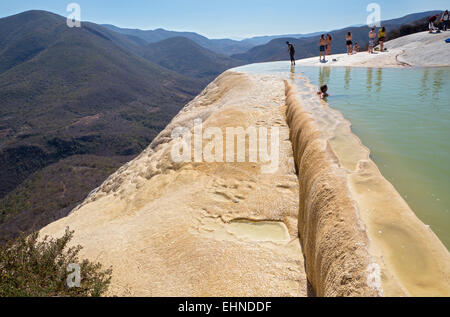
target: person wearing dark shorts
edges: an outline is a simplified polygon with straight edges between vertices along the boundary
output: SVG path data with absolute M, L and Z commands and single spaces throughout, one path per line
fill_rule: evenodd
M 287 41 L 286 43 L 288 46 L 288 50 L 290 55 L 291 65 L 295 65 L 296 64 L 295 59 L 295 49 L 293 45 Z
M 320 54 L 320 62 L 326 62 L 326 53 L 327 43 L 327 39 L 326 39 L 324 34 L 322 34 L 320 40 L 319 44 Z M 323 56 L 323 60 L 322 58 Z
M 383 27 L 379 30 L 378 37 L 380 45 L 380 52 L 384 52 L 384 43 L 386 35 L 386 29 L 387 28 Z
M 353 41 L 352 34 L 353 33 L 349 32 L 348 33 L 346 37 L 347 54 L 350 55 L 352 54 L 353 50 L 353 44 L 352 39 Z

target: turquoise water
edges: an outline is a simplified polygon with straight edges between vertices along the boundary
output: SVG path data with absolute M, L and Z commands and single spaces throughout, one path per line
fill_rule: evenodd
M 314 85 L 328 84 L 330 96 L 327 100 L 330 106 L 340 111 L 352 124 L 352 130 L 371 151 L 371 157 L 378 166 L 382 173 L 395 187 L 422 221 L 430 226 L 448 248 L 450 248 L 450 76 L 450 68 L 379 69 L 367 68 L 335 68 L 299 67 L 294 71 L 298 75 L 305 74 Z M 279 63 L 244 66 L 242 70 L 254 72 L 289 74 L 290 66 Z

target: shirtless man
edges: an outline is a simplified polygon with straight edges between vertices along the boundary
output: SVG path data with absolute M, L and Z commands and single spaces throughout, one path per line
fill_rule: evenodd
M 375 45 L 376 35 L 375 29 L 373 26 L 369 34 L 369 46 L 368 53 L 370 54 L 374 53 L 374 49 Z
M 327 39 L 326 39 L 324 34 L 322 34 L 320 40 L 319 44 L 320 52 L 320 62 L 322 62 L 322 56 L 323 58 L 323 62 L 327 61 L 326 60 L 326 53 L 327 43 L 328 43 Z

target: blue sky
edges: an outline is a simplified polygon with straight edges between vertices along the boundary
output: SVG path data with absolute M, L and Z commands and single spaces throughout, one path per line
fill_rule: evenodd
M 0 18 L 32 9 L 46 10 L 66 16 L 66 5 L 74 1 L 81 6 L 81 17 L 83 21 L 89 21 L 97 23 L 108 23 L 123 27 L 146 29 L 154 29 L 160 27 L 171 30 L 197 32 L 211 38 L 242 38 L 259 35 L 273 35 L 293 33 L 307 33 L 321 31 L 325 31 L 356 24 L 364 24 L 368 14 L 365 9 L 369 3 L 376 2 L 381 6 L 381 16 L 383 20 L 402 16 L 411 13 L 439 9 L 450 9 L 450 4 L 448 0 L 381 0 L 375 1 L 353 0 L 202 0 L 45 0 L 0 0 Z

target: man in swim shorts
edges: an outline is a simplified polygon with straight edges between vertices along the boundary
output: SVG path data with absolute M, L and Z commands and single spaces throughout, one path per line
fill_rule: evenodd
M 325 62 L 326 58 L 326 51 L 327 43 L 327 39 L 326 39 L 324 34 L 322 34 L 320 40 L 319 44 L 320 52 L 320 62 L 322 62 L 322 56 L 323 58 L 323 62 Z

